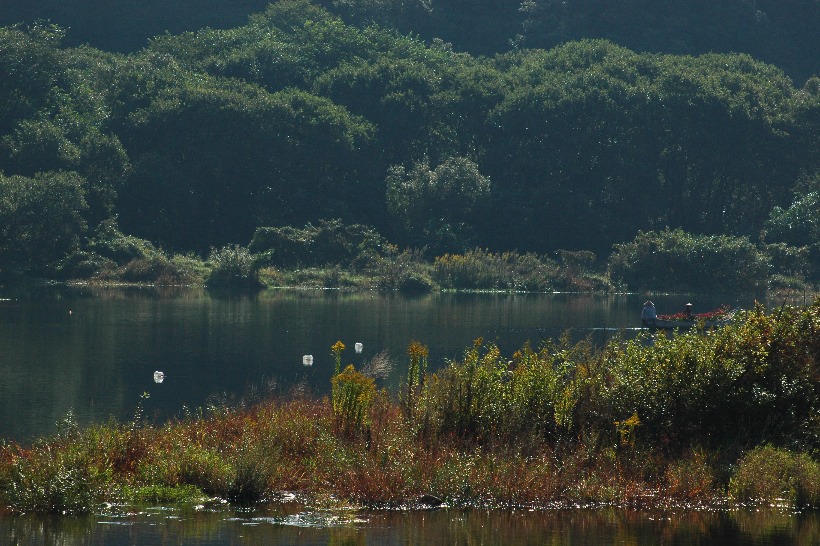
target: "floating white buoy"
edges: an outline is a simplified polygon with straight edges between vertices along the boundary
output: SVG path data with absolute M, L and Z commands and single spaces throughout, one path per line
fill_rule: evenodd
M 303 360 L 302 362 L 304 366 L 312 366 L 313 364 L 313 355 L 305 355 L 303 356 Z
M 153 378 L 155 383 L 162 383 L 164 380 L 165 376 L 164 372 L 159 371 L 155 371 L 153 374 Z
M 354 346 L 356 355 L 357 354 L 359 354 L 362 352 L 363 348 L 363 344 L 359 342 L 356 342 Z

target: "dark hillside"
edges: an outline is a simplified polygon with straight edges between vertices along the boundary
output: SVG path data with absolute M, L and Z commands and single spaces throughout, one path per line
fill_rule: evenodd
M 134 51 L 145 46 L 150 38 L 167 33 L 176 34 L 206 27 L 229 28 L 246 23 L 249 15 L 264 9 L 269 0 L 35 0 L 0 0 L 0 25 L 9 25 L 19 23 L 30 24 L 38 20 L 49 21 L 67 29 L 65 44 L 71 46 L 86 44 L 106 51 L 127 52 Z
M 373 22 L 421 37 L 430 43 L 436 37 L 452 44 L 456 50 L 487 56 L 517 48 L 551 48 L 562 43 L 589 38 L 606 39 L 635 51 L 678 54 L 745 53 L 781 68 L 801 86 L 810 76 L 820 74 L 820 0 L 668 0 L 662 3 L 651 0 L 523 0 L 317 0 L 318 4 L 352 24 L 365 25 Z M 88 44 L 107 51 L 134 51 L 146 45 L 150 38 L 168 32 L 172 34 L 208 27 L 226 29 L 244 24 L 250 14 L 265 10 L 269 0 L 130 0 L 114 2 L 107 0 L 0 0 L 0 25 L 48 20 L 68 29 L 65 45 Z
M 247 244 L 259 226 L 301 226 L 324 219 L 371 226 L 392 243 L 440 253 L 473 249 L 549 253 L 559 250 L 586 250 L 605 257 L 615 244 L 633 240 L 638 232 L 680 229 L 689 234 L 740 236 L 758 245 L 782 244 L 782 255 L 820 257 L 820 215 L 815 207 L 820 191 L 820 80 L 814 77 L 798 87 L 781 69 L 744 54 L 675 55 L 637 52 L 602 39 L 566 42 L 549 50 L 523 49 L 483 58 L 385 27 L 352 25 L 307 0 L 288 0 L 273 4 L 238 27 L 161 35 L 135 53 L 117 54 L 88 47 L 67 47 L 63 30 L 49 26 L 0 28 L 0 232 L 19 236 L 0 238 L 0 270 L 7 252 L 21 269 L 48 265 L 22 259 L 37 254 L 37 248 L 22 248 L 56 226 L 65 231 L 63 251 L 81 248 L 104 234 L 117 237 L 112 225 L 169 250 L 203 253 L 226 244 Z M 47 186 L 66 192 L 72 198 L 50 204 L 51 191 L 37 191 Z M 46 203 L 57 220 L 28 214 Z

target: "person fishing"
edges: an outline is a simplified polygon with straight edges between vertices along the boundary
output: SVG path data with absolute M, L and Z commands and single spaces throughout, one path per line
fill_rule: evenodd
M 641 314 L 641 320 L 644 327 L 650 328 L 654 328 L 657 315 L 655 306 L 653 302 L 648 299 L 644 304 Z

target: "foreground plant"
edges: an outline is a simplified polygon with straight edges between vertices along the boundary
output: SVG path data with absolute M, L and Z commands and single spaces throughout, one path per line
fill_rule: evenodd
M 146 503 L 197 502 L 212 496 L 238 504 L 265 502 L 283 490 L 371 505 L 405 505 L 427 494 L 458 506 L 539 506 L 558 503 L 662 504 L 666 503 L 787 502 L 797 506 L 820 506 L 820 463 L 816 458 L 820 443 L 820 300 L 808 308 L 782 308 L 769 315 L 759 308 L 740 314 L 733 324 L 720 330 L 631 340 L 614 339 L 601 349 L 565 338 L 534 349 L 526 345 L 507 358 L 496 345 L 477 339 L 459 360 L 434 373 L 426 373 L 427 348 L 415 341 L 408 350 L 408 378 L 397 397 L 376 389 L 374 380 L 349 366 L 341 370 L 342 342 L 331 347 L 336 361 L 331 398 L 283 398 L 236 409 L 218 408 L 196 419 L 175 420 L 160 426 L 147 424 L 139 413 L 131 423 L 98 425 L 80 431 L 68 418 L 54 438 L 27 446 L 0 444 L 0 503 L 18 511 L 65 513 L 93 512 L 104 502 Z

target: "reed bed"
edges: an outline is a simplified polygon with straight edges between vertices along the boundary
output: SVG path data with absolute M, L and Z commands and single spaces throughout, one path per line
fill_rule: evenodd
M 315 500 L 331 499 L 377 506 L 406 506 L 437 499 L 455 506 L 544 506 L 605 503 L 640 506 L 778 502 L 807 507 L 820 507 L 820 300 L 806 308 L 783 307 L 768 315 L 761 307 L 740 313 L 733 324 L 718 330 L 612 340 L 601 348 L 557 339 L 536 348 L 526 345 L 507 357 L 494 345 L 477 338 L 460 359 L 433 373 L 427 372 L 426 347 L 415 341 L 408 349 L 408 378 L 396 394 L 377 388 L 375 380 L 350 366 L 342 368 L 344 345 L 339 342 L 331 349 L 338 362 L 330 398 L 296 394 L 230 409 L 224 407 L 162 424 L 147 423 L 138 411 L 131 423 L 112 422 L 79 429 L 69 414 L 55 436 L 30 445 L 0 444 L 0 504 L 17 511 L 71 513 L 94 511 L 103 503 L 156 503 L 225 501 L 241 504 L 271 501 L 287 490 Z

